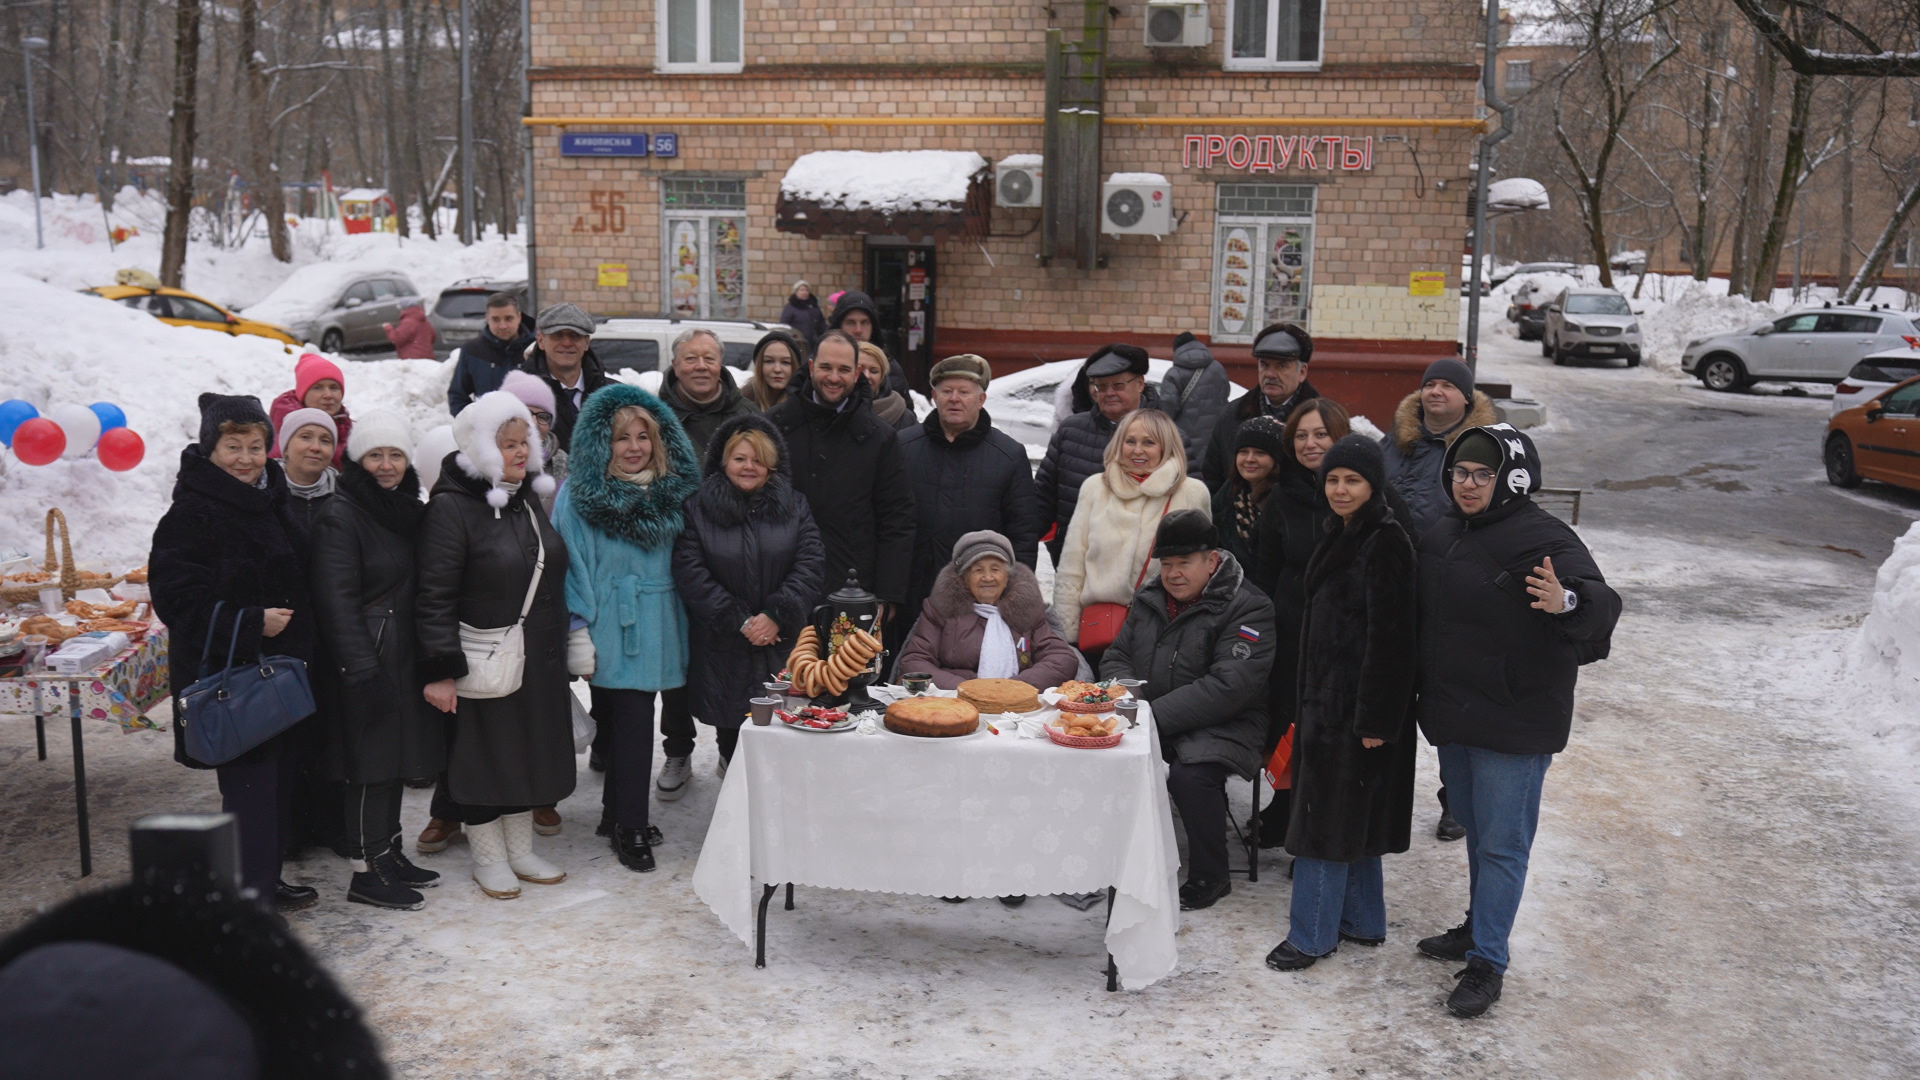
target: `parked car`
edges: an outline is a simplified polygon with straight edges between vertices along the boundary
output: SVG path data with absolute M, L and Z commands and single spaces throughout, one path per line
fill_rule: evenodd
M 1876 305 L 1868 307 L 1840 306 L 1796 310 L 1771 321 L 1742 330 L 1689 341 L 1682 355 L 1682 370 L 1698 377 L 1708 389 L 1736 392 L 1761 379 L 1838 383 L 1865 356 L 1903 346 L 1906 337 L 1920 334 L 1911 316 Z
M 1910 489 L 1920 490 L 1920 375 L 1883 391 L 1865 404 L 1854 406 L 1830 416 L 1823 455 L 1827 476 L 1832 484 L 1845 488 L 1857 487 L 1862 479 L 1871 479 Z
M 1050 362 L 994 377 L 987 391 L 986 408 L 995 426 L 1028 447 L 1031 458 L 1036 462 L 1042 458 L 1056 425 L 1056 409 L 1067 409 L 1062 397 L 1074 377 L 1085 362 L 1083 358 Z M 1147 383 L 1157 388 L 1172 366 L 1171 360 L 1150 357 Z M 1235 400 L 1248 391 L 1247 387 L 1230 381 L 1229 400 Z
M 1556 365 L 1564 365 L 1572 358 L 1624 358 L 1628 367 L 1639 366 L 1642 356 L 1641 329 L 1626 298 L 1616 290 L 1595 286 L 1564 289 L 1544 307 L 1542 355 L 1552 357 Z
M 381 271 L 350 279 L 338 286 L 319 312 L 306 326 L 294 328 L 302 339 L 318 343 L 323 351 L 335 354 L 355 349 L 389 348 L 390 344 L 383 331 L 383 324 L 397 321 L 403 309 L 424 302 L 420 292 L 403 273 Z
M 1575 264 L 1568 262 L 1533 262 L 1516 264 L 1505 268 L 1496 268 L 1490 276 L 1489 281 L 1496 287 L 1513 278 L 1529 274 L 1544 273 L 1574 274 L 1578 268 Z
M 1891 350 L 1868 356 L 1855 365 L 1835 388 L 1830 415 L 1865 403 L 1896 384 L 1920 375 L 1920 339 L 1913 339 L 1911 348 Z
M 486 302 L 494 293 L 505 292 L 515 296 L 523 313 L 527 311 L 528 280 L 496 280 L 475 278 L 461 280 L 441 291 L 428 316 L 436 332 L 438 349 L 443 352 L 456 348 L 477 337 L 486 325 Z
M 1551 277 L 1539 278 L 1527 277 L 1516 281 L 1510 293 L 1511 300 L 1507 314 L 1509 321 L 1516 323 L 1516 333 L 1520 340 L 1540 340 L 1544 330 L 1544 309 L 1555 289 L 1560 288 L 1565 280 L 1565 274 L 1555 273 Z
M 235 312 L 189 292 L 156 285 L 117 284 L 90 288 L 85 291 L 150 314 L 170 325 L 193 327 L 234 335 L 260 336 L 281 342 L 289 351 L 301 341 L 289 330 L 272 324 L 244 318 Z
M 600 322 L 593 336 L 592 349 L 608 372 L 627 370 L 639 372 L 664 370 L 669 359 L 672 342 L 681 333 L 694 327 L 714 331 L 722 344 L 724 364 L 743 371 L 750 368 L 753 348 L 767 332 L 777 330 L 790 334 L 797 332 L 783 323 L 748 320 L 685 320 L 673 318 L 607 318 Z

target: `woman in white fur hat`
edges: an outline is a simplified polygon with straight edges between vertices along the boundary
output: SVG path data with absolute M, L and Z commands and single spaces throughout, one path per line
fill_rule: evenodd
M 445 458 L 419 534 L 416 622 L 425 699 L 454 718 L 445 779 L 472 849 L 474 879 L 487 895 L 504 900 L 519 896 L 521 881 L 552 885 L 565 879 L 565 872 L 533 854 L 532 808 L 553 805 L 573 792 L 575 777 L 565 654 L 568 619 L 564 595 L 568 557 L 564 542 L 548 521 L 538 496 L 552 492 L 534 422 L 525 405 L 511 394 L 498 390 L 473 401 L 454 421 L 456 452 Z M 472 671 L 462 644 L 462 628 L 486 630 L 509 627 L 520 623 L 526 655 L 518 689 L 499 697 L 475 697 L 478 688 L 458 686 Z

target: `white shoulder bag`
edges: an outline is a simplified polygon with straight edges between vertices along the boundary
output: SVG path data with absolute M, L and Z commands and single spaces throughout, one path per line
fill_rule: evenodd
M 467 663 L 467 674 L 456 680 L 457 696 L 473 699 L 491 699 L 509 696 L 521 688 L 526 660 L 523 625 L 531 607 L 544 570 L 544 544 L 538 515 L 528 513 L 536 534 L 537 560 L 518 619 L 509 626 L 492 629 L 475 628 L 463 622 L 459 623 L 459 638 Z

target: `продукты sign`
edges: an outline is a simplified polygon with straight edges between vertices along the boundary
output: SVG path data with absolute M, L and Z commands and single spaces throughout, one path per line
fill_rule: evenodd
M 1187 134 L 1184 138 L 1182 160 L 1183 168 L 1212 168 L 1222 162 L 1230 168 L 1253 172 L 1277 172 L 1290 168 L 1359 171 L 1373 169 L 1373 136 L 1315 135 L 1286 136 L 1272 135 L 1215 135 Z

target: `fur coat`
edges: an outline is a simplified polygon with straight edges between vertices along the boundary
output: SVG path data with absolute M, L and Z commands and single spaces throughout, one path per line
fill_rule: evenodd
M 987 620 L 973 610 L 975 602 L 963 579 L 950 564 L 940 571 L 898 663 L 898 672 L 928 671 L 941 689 L 951 689 L 975 677 Z M 1079 662 L 1074 648 L 1058 635 L 1048 621 L 1038 582 L 1032 570 L 1017 562 L 1008 567 L 1009 581 L 996 606 L 1013 636 L 1021 670 L 1014 677 L 1043 690 L 1075 677 Z
M 1099 602 L 1130 604 L 1139 585 L 1157 576 L 1158 563 L 1150 558 L 1159 523 L 1165 514 L 1184 509 L 1211 512 L 1209 492 L 1201 481 L 1186 476 L 1177 458 L 1169 456 L 1143 483 L 1136 483 L 1118 463 L 1110 466 L 1083 481 L 1056 573 L 1054 607 L 1066 634 L 1077 642 L 1082 609 Z

